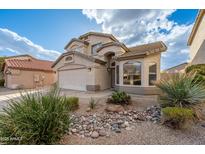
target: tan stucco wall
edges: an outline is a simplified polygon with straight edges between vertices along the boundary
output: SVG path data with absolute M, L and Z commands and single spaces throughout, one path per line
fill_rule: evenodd
M 147 57 L 138 59 L 130 60 L 120 61 L 116 62 L 116 65 L 119 65 L 120 84 L 117 85 L 119 86 L 123 86 L 123 64 L 129 61 L 136 61 L 141 62 L 141 86 L 130 85 L 126 85 L 126 86 L 135 87 L 148 87 L 149 85 L 149 63 L 156 63 L 157 65 L 157 80 L 161 79 L 160 78 L 160 61 L 161 57 L 160 54 L 154 54 L 156 55 L 151 55 Z M 116 80 L 115 81 L 116 83 Z
M 89 38 L 85 41 L 88 41 L 89 43 L 89 45 L 87 49 L 87 52 L 90 56 L 91 54 L 91 49 L 92 45 L 102 42 L 100 43 L 104 43 L 113 42 L 113 40 L 109 39 L 111 38 L 100 36 L 91 35 L 87 37 Z
M 104 66 L 105 67 L 100 67 L 94 68 L 95 74 L 95 83 L 96 85 L 100 85 L 100 90 L 103 90 L 111 88 L 111 73 L 106 70 L 108 69 Z
M 6 80 L 6 87 L 11 88 L 12 88 L 12 85 L 20 85 L 20 87 L 25 88 L 32 88 L 45 86 L 53 84 L 56 80 L 56 74 L 51 72 L 33 71 L 21 70 L 9 69 L 9 71 L 13 74 L 8 74 L 5 76 Z M 39 77 L 39 82 L 35 82 L 34 79 L 37 74 Z
M 204 41 L 201 45 L 199 49 L 194 57 L 191 62 L 191 65 L 200 64 L 205 64 L 205 39 Z
M 73 50 L 77 51 L 76 50 L 77 47 L 78 49 L 78 51 L 85 54 L 91 55 L 91 49 L 92 45 L 102 42 L 100 43 L 104 43 L 113 42 L 113 40 L 107 37 L 101 36 L 90 35 L 86 40 L 88 43 L 89 41 L 89 45 L 88 46 L 82 43 L 77 41 L 73 41 L 66 49 L 66 51 Z
M 72 42 L 66 49 L 66 51 L 72 50 L 76 51 L 77 50 L 79 52 L 86 54 L 87 52 L 87 46 L 84 44 L 80 42 L 76 41 Z
M 191 62 L 193 60 L 195 56 L 202 44 L 202 43 L 205 39 L 205 15 L 204 15 L 200 24 L 193 40 L 191 45 L 190 46 L 190 58 Z M 195 63 L 197 63 L 197 59 L 196 58 Z M 201 58 L 199 55 L 198 58 Z M 205 57 L 202 58 L 205 59 Z

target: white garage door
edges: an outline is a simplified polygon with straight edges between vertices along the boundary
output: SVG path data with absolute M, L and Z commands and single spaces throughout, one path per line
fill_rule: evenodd
M 85 91 L 86 89 L 86 76 L 87 70 L 85 69 L 78 69 L 74 70 L 69 70 L 63 71 L 59 71 L 59 86 L 60 88 L 69 89 Z

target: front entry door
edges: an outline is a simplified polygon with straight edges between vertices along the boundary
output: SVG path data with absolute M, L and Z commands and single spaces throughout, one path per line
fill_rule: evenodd
M 115 69 L 113 68 L 111 68 L 111 87 L 114 88 L 115 86 Z

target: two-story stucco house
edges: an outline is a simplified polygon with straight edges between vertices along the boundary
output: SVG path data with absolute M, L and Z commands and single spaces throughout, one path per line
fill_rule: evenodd
M 200 10 L 197 17 L 194 25 L 192 31 L 188 40 L 188 46 L 190 46 L 190 55 L 191 65 L 198 64 L 205 64 L 205 10 Z
M 60 88 L 67 89 L 71 89 L 85 91 L 95 91 L 108 89 L 112 88 L 118 90 L 122 90 L 130 93 L 143 94 L 154 94 L 158 93 L 155 86 L 153 85 L 153 81 L 160 79 L 160 62 L 161 52 L 165 52 L 167 48 L 163 42 L 156 42 L 148 44 L 141 45 L 133 47 L 128 47 L 118 41 L 113 35 L 109 34 L 94 32 L 90 32 L 82 35 L 78 38 L 73 38 L 65 47 L 66 52 L 61 55 L 54 63 L 52 67 L 57 73 L 57 77 L 58 83 Z

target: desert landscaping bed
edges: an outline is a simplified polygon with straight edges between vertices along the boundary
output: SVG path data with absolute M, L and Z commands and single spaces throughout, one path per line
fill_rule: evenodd
M 123 129 L 121 133 L 118 133 L 112 132 L 109 137 L 100 137 L 96 139 L 88 138 L 84 138 L 74 135 L 67 135 L 62 139 L 60 144 L 89 144 L 93 145 L 94 144 L 107 144 L 111 145 L 116 144 L 128 145 L 133 144 L 152 144 L 150 145 L 157 144 L 174 144 L 172 145 L 179 144 L 183 145 L 186 144 L 205 144 L 205 128 L 203 128 L 200 124 L 194 127 L 190 130 L 184 131 L 171 129 L 159 124 L 155 124 L 151 122 L 148 121 L 144 122 L 140 122 L 135 124 L 135 128 L 134 129 L 129 131 Z
M 160 108 L 156 106 L 149 107 L 143 111 L 138 111 L 136 103 L 129 106 L 130 108 L 134 108 L 134 110 L 128 108 L 122 111 L 116 112 L 103 112 L 107 107 L 113 105 L 106 105 L 99 107 L 100 103 L 94 110 L 87 112 L 82 112 L 82 106 L 80 112 L 78 110 L 72 114 L 71 118 L 72 120 L 71 127 L 68 133 L 63 138 L 59 144 L 205 144 L 205 129 L 203 125 L 199 124 L 190 129 L 186 130 L 175 130 L 168 128 L 160 123 Z

